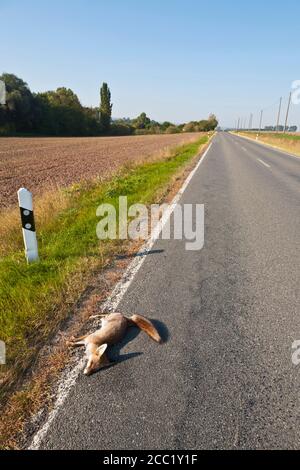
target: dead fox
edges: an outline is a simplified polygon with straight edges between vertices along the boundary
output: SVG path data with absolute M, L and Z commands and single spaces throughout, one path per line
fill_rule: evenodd
M 107 315 L 103 314 L 94 316 L 89 318 L 101 317 L 101 328 L 93 333 L 76 339 L 72 337 L 72 341 L 68 341 L 66 344 L 73 347 L 78 346 L 85 346 L 88 361 L 84 370 L 84 374 L 89 375 L 104 367 L 111 365 L 111 364 L 105 352 L 108 346 L 117 343 L 123 339 L 129 326 L 136 326 L 147 333 L 152 339 L 161 344 L 161 338 L 158 332 L 152 323 L 146 318 L 140 315 L 134 315 L 129 318 L 120 313 L 113 313 Z

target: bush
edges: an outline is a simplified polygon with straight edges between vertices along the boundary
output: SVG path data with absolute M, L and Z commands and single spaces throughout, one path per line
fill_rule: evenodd
M 110 134 L 116 136 L 128 135 L 132 135 L 134 133 L 134 129 L 132 126 L 124 124 L 120 124 L 112 123 L 111 125 Z
M 166 129 L 165 133 L 168 134 L 172 134 L 179 133 L 181 132 L 179 128 L 177 126 L 171 125 Z
M 195 131 L 199 129 L 196 129 L 196 127 L 195 122 L 190 122 L 186 124 L 185 124 L 183 128 L 183 132 L 197 132 Z

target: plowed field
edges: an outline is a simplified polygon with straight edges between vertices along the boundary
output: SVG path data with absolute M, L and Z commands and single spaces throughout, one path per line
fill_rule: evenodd
M 17 199 L 16 191 L 22 186 L 32 191 L 34 195 L 54 187 L 67 186 L 85 179 L 90 179 L 99 176 L 106 176 L 127 162 L 143 160 L 152 155 L 158 154 L 170 147 L 193 141 L 199 138 L 199 134 L 185 134 L 137 136 L 88 138 L 0 138 L 0 208 L 7 207 L 16 203 Z

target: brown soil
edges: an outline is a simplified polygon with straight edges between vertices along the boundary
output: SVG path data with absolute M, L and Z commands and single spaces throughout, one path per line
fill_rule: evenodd
M 170 147 L 196 140 L 200 135 L 186 132 L 185 134 L 112 137 L 70 138 L 0 138 L 0 208 L 6 207 L 16 203 L 17 199 L 16 191 L 22 186 L 32 191 L 34 195 L 56 187 L 67 186 L 86 179 L 107 176 L 121 166 L 130 161 L 144 160 L 153 155 L 165 151 Z

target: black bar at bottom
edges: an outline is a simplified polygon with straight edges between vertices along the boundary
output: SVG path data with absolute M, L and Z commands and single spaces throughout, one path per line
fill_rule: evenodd
M 188 451 L 180 450 L 130 451 L 126 450 L 108 451 L 65 451 L 67 450 L 57 451 L 2 451 L 0 457 L 1 464 L 16 462 L 23 465 L 27 463 L 31 466 L 37 463 L 39 466 L 44 460 L 48 464 L 65 461 L 70 464 L 73 460 L 78 464 L 82 463 L 85 466 L 90 463 L 99 466 L 119 466 L 123 468 L 140 468 L 146 466 L 150 468 L 154 466 L 171 466 L 176 465 L 180 467 L 219 464 L 221 469 L 226 463 L 232 468 L 239 468 L 243 464 L 277 464 L 282 463 L 286 466 L 289 463 L 294 464 L 297 457 L 298 451 L 218 451 Z

